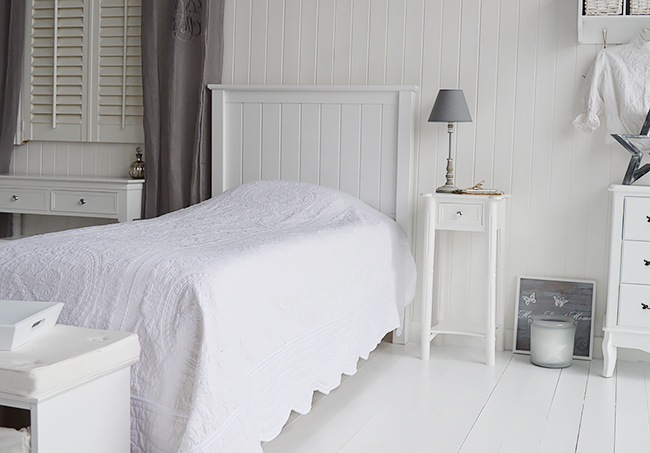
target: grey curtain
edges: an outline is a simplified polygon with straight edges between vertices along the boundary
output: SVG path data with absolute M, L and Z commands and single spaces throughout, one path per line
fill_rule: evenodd
M 23 53 L 24 43 L 26 2 L 22 0 L 0 0 L 0 174 L 8 173 L 12 156 L 19 102 L 23 63 Z M 9 235 L 11 230 L 10 221 L 10 215 L 0 213 L 0 237 L 5 237 Z
M 0 0 L 0 174 L 6 174 L 9 170 L 10 163 L 13 150 L 14 137 L 16 129 L 22 72 L 25 25 L 25 1 L 11 0 Z
M 144 214 L 147 219 L 194 204 L 210 197 L 211 162 L 210 141 L 210 97 L 206 85 L 210 83 L 220 83 L 223 57 L 223 21 L 225 0 L 142 0 L 142 61 L 146 173 Z

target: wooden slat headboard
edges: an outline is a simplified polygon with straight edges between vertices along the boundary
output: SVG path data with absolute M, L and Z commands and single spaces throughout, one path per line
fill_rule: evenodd
M 414 108 L 417 86 L 327 86 L 207 85 L 212 92 L 212 190 L 213 196 L 241 184 L 258 180 L 292 180 L 328 186 L 353 195 L 397 221 L 412 242 L 412 217 L 414 198 L 413 170 Z

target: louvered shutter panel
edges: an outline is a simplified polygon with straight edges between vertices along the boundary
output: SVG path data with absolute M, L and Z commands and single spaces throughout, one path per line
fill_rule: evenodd
M 31 50 L 26 61 L 22 102 L 23 140 L 64 141 L 83 141 L 125 143 L 143 143 L 140 35 L 140 0 L 32 0 L 28 22 L 29 35 L 26 44 Z
M 87 13 L 83 0 L 34 0 L 31 9 L 31 33 L 28 33 L 28 42 L 31 52 L 25 52 L 30 62 L 24 86 L 23 110 L 27 125 L 24 138 L 34 140 L 60 140 L 77 141 L 85 139 L 83 124 L 84 114 L 84 93 L 86 62 L 84 51 L 84 31 L 87 21 Z
M 100 4 L 99 21 L 99 68 L 97 108 L 97 133 L 98 141 L 105 141 L 137 143 L 143 142 L 142 113 L 143 115 L 142 95 L 140 37 L 140 0 L 102 0 Z

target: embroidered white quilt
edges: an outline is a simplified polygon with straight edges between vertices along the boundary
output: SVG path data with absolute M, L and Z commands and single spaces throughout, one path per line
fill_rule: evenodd
M 401 327 L 404 306 L 413 298 L 416 278 L 415 265 L 404 234 L 394 222 L 353 197 L 323 187 L 299 183 L 263 181 L 242 185 L 200 204 L 154 219 L 66 231 L 0 243 L 0 299 L 59 301 L 65 303 L 59 322 L 84 327 L 137 332 L 142 346 L 141 358 L 132 368 L 132 451 L 153 453 L 180 452 L 262 452 L 260 443 L 276 437 L 292 409 L 302 413 L 309 412 L 313 390 L 328 392 L 340 383 L 341 373 L 354 374 L 358 357 L 366 357 L 388 331 Z

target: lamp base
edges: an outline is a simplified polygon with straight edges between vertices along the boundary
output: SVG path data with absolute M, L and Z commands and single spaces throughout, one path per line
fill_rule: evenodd
M 438 193 L 453 193 L 460 189 L 452 184 L 446 184 L 442 186 L 437 188 L 436 191 Z

